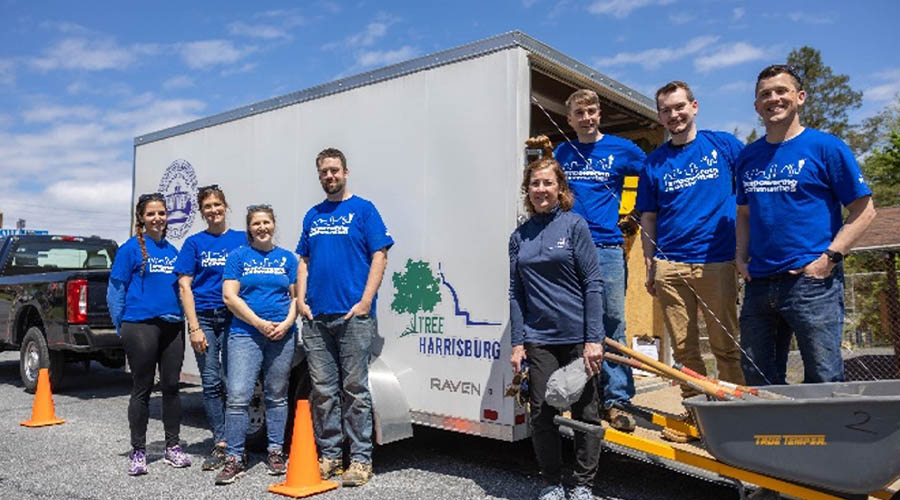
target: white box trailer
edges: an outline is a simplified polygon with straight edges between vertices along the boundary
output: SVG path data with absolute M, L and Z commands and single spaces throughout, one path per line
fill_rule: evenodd
M 316 176 L 314 157 L 325 147 L 338 147 L 348 156 L 349 189 L 375 203 L 395 240 L 377 303 L 378 333 L 370 374 L 375 410 L 376 437 L 382 443 L 410 436 L 413 423 L 511 441 L 528 437 L 525 410 L 503 394 L 511 379 L 508 315 L 508 237 L 524 216 L 520 191 L 525 139 L 543 132 L 556 143 L 564 138 L 543 109 L 574 138 L 565 121 L 564 99 L 577 88 L 593 88 L 602 99 L 602 131 L 630 138 L 646 148 L 659 144 L 663 136 L 652 100 L 610 79 L 521 32 L 512 32 L 275 98 L 135 138 L 133 199 L 143 192 L 164 192 L 170 212 L 169 239 L 176 243 L 205 227 L 194 200 L 197 186 L 215 183 L 222 187 L 232 208 L 230 224 L 243 229 L 243 206 L 258 203 L 271 203 L 277 218 L 277 244 L 294 250 L 305 211 L 325 198 Z M 186 369 L 196 371 L 191 354 L 185 356 Z

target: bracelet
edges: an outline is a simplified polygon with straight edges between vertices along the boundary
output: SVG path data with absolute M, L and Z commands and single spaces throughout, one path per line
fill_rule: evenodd
M 193 328 L 189 328 L 189 333 L 192 333 L 196 331 L 202 331 L 202 328 L 198 326 L 199 327 Z

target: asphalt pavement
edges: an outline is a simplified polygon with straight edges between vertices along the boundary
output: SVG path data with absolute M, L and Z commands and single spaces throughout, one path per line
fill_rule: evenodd
M 193 467 L 175 470 L 162 462 L 163 442 L 159 392 L 153 393 L 148 437 L 149 475 L 134 478 L 126 475 L 129 437 L 126 413 L 131 376 L 121 370 L 109 370 L 93 362 L 87 371 L 82 363 L 67 365 L 66 380 L 53 397 L 57 417 L 67 419 L 63 425 L 31 429 L 18 424 L 31 416 L 33 396 L 24 392 L 19 378 L 17 351 L 0 354 L 0 499 L 215 499 L 282 498 L 266 492 L 268 486 L 284 479 L 266 475 L 262 454 L 250 454 L 250 471 L 231 486 L 214 486 L 214 472 L 205 472 L 198 466 L 213 442 L 206 428 L 199 386 L 182 386 L 183 419 L 181 437 L 184 449 L 194 459 Z M 529 442 L 509 443 L 417 427 L 413 438 L 377 448 L 374 457 L 374 479 L 360 488 L 342 488 L 316 496 L 324 500 L 353 499 L 377 500 L 384 499 L 532 499 L 542 485 Z M 595 494 L 602 499 L 642 500 L 661 499 L 731 500 L 739 497 L 734 488 L 680 474 L 604 451 L 595 485 Z

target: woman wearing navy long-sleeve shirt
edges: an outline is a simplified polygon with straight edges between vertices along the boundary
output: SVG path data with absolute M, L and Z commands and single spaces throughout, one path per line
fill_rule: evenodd
M 562 500 L 566 498 L 561 479 L 561 442 L 553 418 L 558 412 L 545 402 L 546 383 L 554 371 L 576 359 L 583 359 L 587 371 L 593 375 L 600 373 L 603 353 L 602 292 L 598 258 L 586 221 L 571 211 L 573 197 L 561 167 L 553 158 L 550 141 L 544 136 L 528 141 L 529 148 L 538 147 L 544 151 L 543 157 L 530 163 L 525 170 L 522 186 L 526 208 L 531 217 L 511 234 L 509 245 L 510 267 L 510 316 L 512 347 L 511 365 L 517 373 L 524 358 L 528 358 L 530 369 L 532 441 L 542 474 L 548 485 L 537 497 L 541 500 Z M 575 433 L 574 488 L 568 498 L 580 500 L 593 499 L 592 488 L 600 453 L 600 438 L 583 433 Z M 572 407 L 573 417 L 600 425 L 599 377 L 590 377 L 580 398 Z

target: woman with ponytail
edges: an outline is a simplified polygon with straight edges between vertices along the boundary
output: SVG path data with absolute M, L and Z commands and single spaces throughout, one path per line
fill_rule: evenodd
M 601 449 L 599 438 L 585 433 L 575 432 L 575 462 L 573 468 L 574 489 L 567 495 L 562 485 L 560 436 L 552 418 L 559 412 L 545 401 L 548 378 L 554 371 L 580 358 L 589 377 L 579 400 L 571 406 L 573 418 L 600 425 L 600 385 L 599 376 L 602 361 L 603 315 L 601 282 L 598 258 L 586 221 L 571 211 L 574 200 L 564 172 L 553 156 L 553 150 L 548 137 L 540 136 L 527 142 L 528 149 L 540 149 L 543 155 L 526 166 L 521 187 L 530 218 L 512 233 L 509 243 L 510 273 L 510 317 L 512 352 L 510 361 L 515 374 L 521 371 L 526 357 L 529 364 L 532 440 L 541 473 L 547 485 L 538 495 L 539 500 L 593 500 L 592 487 Z
M 188 467 L 191 462 L 180 446 L 181 405 L 179 391 L 179 381 L 184 351 L 183 316 L 178 299 L 176 279 L 173 269 L 177 254 L 176 248 L 166 240 L 167 214 L 164 195 L 158 193 L 140 195 L 135 210 L 135 235 L 120 247 L 112 267 L 107 297 L 110 315 L 121 337 L 132 376 L 132 390 L 129 402 L 128 413 L 132 449 L 128 474 L 134 476 L 147 474 L 146 433 L 149 416 L 149 401 L 158 365 L 162 397 L 162 415 L 166 446 L 162 461 L 176 468 Z
M 181 301 L 187 321 L 189 340 L 194 351 L 201 378 L 204 406 L 207 420 L 213 435 L 212 451 L 202 464 L 202 470 L 214 470 L 224 465 L 225 455 L 224 425 L 226 342 L 233 315 L 225 306 L 222 297 L 223 273 L 228 254 L 247 241 L 243 232 L 229 229 L 226 217 L 228 206 L 224 193 L 217 184 L 198 188 L 197 199 L 200 211 L 207 223 L 207 229 L 186 238 L 175 265 Z

